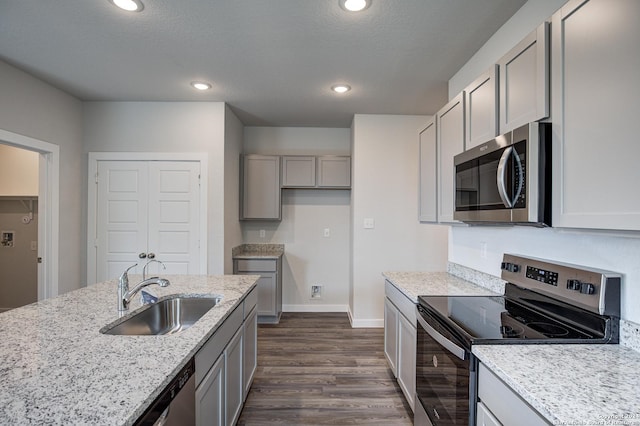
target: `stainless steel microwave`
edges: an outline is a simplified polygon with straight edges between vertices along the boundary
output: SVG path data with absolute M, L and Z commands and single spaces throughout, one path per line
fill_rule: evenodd
M 551 226 L 551 124 L 534 122 L 522 126 L 462 153 L 454 157 L 455 175 L 455 204 L 454 219 L 473 224 L 515 224 L 539 226 Z

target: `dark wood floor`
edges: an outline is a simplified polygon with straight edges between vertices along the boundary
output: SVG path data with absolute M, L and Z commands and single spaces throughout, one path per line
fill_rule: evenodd
M 352 329 L 346 313 L 284 313 L 279 325 L 260 325 L 258 331 L 258 366 L 252 387 L 237 425 L 413 425 L 412 414 L 384 358 L 383 329 Z

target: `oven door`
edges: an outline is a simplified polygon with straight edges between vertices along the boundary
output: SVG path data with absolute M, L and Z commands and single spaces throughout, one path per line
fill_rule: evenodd
M 427 313 L 422 307 L 418 306 L 418 316 L 416 366 L 416 402 L 422 405 L 431 423 L 435 426 L 463 426 L 473 425 L 475 416 L 470 407 L 470 394 L 470 389 L 475 389 L 475 380 L 471 370 L 471 354 L 469 350 L 465 349 L 445 327 Z M 415 426 L 423 426 L 429 422 L 418 423 L 417 416 Z

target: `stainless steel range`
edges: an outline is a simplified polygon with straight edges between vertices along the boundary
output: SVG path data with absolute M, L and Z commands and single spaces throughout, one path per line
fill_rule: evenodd
M 472 353 L 472 346 L 478 344 L 521 344 L 618 343 L 619 334 L 620 294 L 621 275 L 613 272 L 515 255 L 505 254 L 502 264 L 502 278 L 507 281 L 504 296 L 420 296 L 418 307 L 418 329 L 416 363 L 416 425 L 475 425 L 475 406 L 477 386 L 477 361 Z

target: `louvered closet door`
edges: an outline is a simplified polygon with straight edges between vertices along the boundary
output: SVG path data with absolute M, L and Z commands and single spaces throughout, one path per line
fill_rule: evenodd
M 122 161 L 98 161 L 98 181 L 96 222 L 97 248 L 97 260 L 96 283 L 109 279 L 116 278 L 128 267 L 140 261 L 138 254 L 147 251 L 148 231 L 148 162 Z M 141 272 L 141 268 L 130 272 Z

